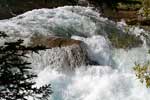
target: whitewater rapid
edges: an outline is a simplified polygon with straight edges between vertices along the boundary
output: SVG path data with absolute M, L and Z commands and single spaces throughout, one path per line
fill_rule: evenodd
M 142 64 L 147 62 L 150 58 L 147 54 L 147 49 L 140 47 L 129 50 L 120 49 L 118 50 L 116 49 L 112 50 L 108 49 L 108 44 L 105 44 L 105 41 L 102 41 L 105 38 L 100 38 L 99 36 L 93 37 L 84 40 L 86 44 L 87 43 L 91 53 L 92 58 L 93 58 L 102 63 L 102 65 L 96 66 L 92 65 L 86 66 L 81 66 L 75 70 L 72 74 L 68 74 L 61 72 L 57 71 L 57 69 L 52 69 L 51 66 L 46 66 L 46 68 L 38 74 L 39 76 L 37 80 L 37 86 L 39 86 L 50 83 L 52 84 L 52 88 L 54 92 L 51 97 L 50 100 L 149 100 L 150 97 L 149 92 L 150 94 L 150 89 L 146 88 L 145 84 L 140 83 L 140 82 L 135 75 L 133 71 L 133 67 L 135 66 L 135 62 L 142 63 Z M 99 45 L 98 45 L 100 41 L 103 43 Z M 72 37 L 76 39 L 78 38 L 76 37 Z M 36 62 L 40 62 L 39 60 Z M 78 39 L 80 38 L 81 39 L 79 36 Z M 100 61 L 102 60 L 103 62 Z
M 106 18 L 100 17 L 100 14 L 96 12 L 89 7 L 71 6 L 66 6 L 53 9 L 37 9 L 7 20 L 0 21 L 0 30 L 5 32 L 12 37 L 7 40 L 12 40 L 20 37 L 24 39 L 27 45 L 32 36 L 41 34 L 47 36 L 57 36 L 79 40 L 83 41 L 87 46 L 87 50 L 89 58 L 98 63 L 98 65 L 81 65 L 76 68 L 70 73 L 63 72 L 57 69 L 64 67 L 69 67 L 61 57 L 66 57 L 63 55 L 67 55 L 70 57 L 69 60 L 70 62 L 74 61 L 73 57 L 69 51 L 71 47 L 55 48 L 48 50 L 44 51 L 40 51 L 39 54 L 34 53 L 30 55 L 30 60 L 32 63 L 33 70 L 38 73 L 38 77 L 36 80 L 37 86 L 39 87 L 46 84 L 51 84 L 52 86 L 53 93 L 49 99 L 50 100 L 150 100 L 150 89 L 147 89 L 144 84 L 141 84 L 134 74 L 133 69 L 135 62 L 143 64 L 150 60 L 150 56 L 148 54 L 149 47 L 147 45 L 145 39 L 141 36 L 142 41 L 143 39 L 143 46 L 127 49 L 118 49 L 113 47 L 107 36 L 113 32 L 121 35 L 126 34 L 126 29 L 127 25 L 123 22 L 116 23 Z M 130 34 L 135 34 L 133 35 L 138 36 L 142 33 L 147 33 L 144 30 L 137 27 L 133 27 L 129 29 Z M 52 61 L 56 63 L 51 64 Z M 77 58 L 81 59 L 82 57 Z

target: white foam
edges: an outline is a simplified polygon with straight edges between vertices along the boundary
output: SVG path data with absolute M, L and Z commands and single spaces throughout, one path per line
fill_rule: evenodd
M 142 47 L 133 48 L 129 50 L 112 48 L 108 39 L 107 35 L 115 32 L 119 34 L 125 33 L 125 28 L 128 27 L 124 22 L 116 23 L 100 16 L 100 14 L 92 10 L 93 9 L 88 7 L 72 6 L 67 6 L 63 7 L 59 7 L 54 9 L 40 9 L 27 12 L 26 13 L 10 19 L 0 21 L 0 31 L 3 31 L 10 35 L 11 40 L 21 38 L 25 38 L 27 44 L 30 40 L 30 37 L 35 34 L 50 35 L 54 35 L 64 37 L 71 37 L 74 39 L 81 40 L 87 44 L 88 56 L 94 61 L 98 62 L 101 65 L 97 66 L 87 66 L 77 63 L 82 63 L 82 59 L 84 62 L 84 57 L 78 57 L 76 60 L 70 51 L 70 47 L 58 48 L 52 48 L 54 49 L 39 52 L 39 55 L 34 53 L 30 55 L 30 61 L 32 62 L 32 66 L 38 74 L 38 78 L 36 80 L 38 88 L 39 87 L 45 84 L 51 83 L 53 92 L 54 92 L 49 100 L 149 100 L 150 96 L 150 90 L 138 81 L 133 73 L 132 67 L 133 67 L 135 62 L 139 63 L 143 63 L 147 62 L 150 58 L 147 52 L 149 48 L 143 45 Z M 67 74 L 56 69 L 70 67 L 73 65 L 77 65 L 78 68 L 71 74 Z M 138 36 L 145 31 L 141 29 L 137 28 L 129 28 L 130 33 Z M 68 61 L 66 63 L 66 56 Z M 67 65 L 69 61 L 70 66 Z M 145 41 L 145 38 L 142 39 Z
M 107 66 L 88 66 L 88 69 L 84 69 L 84 66 L 80 67 L 82 68 L 76 69 L 75 75 L 69 75 L 69 76 L 66 74 L 56 72 L 58 71 L 50 70 L 44 70 L 39 74 L 39 78 L 37 79 L 38 83 L 43 84 L 51 83 L 53 88 L 52 88 L 54 92 L 51 98 L 51 100 L 98 100 L 146 100 L 149 98 L 150 98 L 149 92 L 150 92 L 144 85 L 139 82 L 134 75 L 135 74 L 119 72 L 116 70 L 111 69 L 111 67 Z M 139 93 L 138 95 L 136 94 Z
M 89 58 L 97 62 L 101 65 L 112 65 L 113 63 L 111 57 L 112 59 L 111 54 L 112 56 L 111 51 L 111 50 L 110 46 L 109 41 L 107 41 L 104 37 L 100 35 L 95 35 L 97 36 L 88 37 L 90 38 L 85 38 L 77 36 L 73 36 L 72 38 L 74 39 L 83 41 L 87 44 L 88 48 L 88 52 Z

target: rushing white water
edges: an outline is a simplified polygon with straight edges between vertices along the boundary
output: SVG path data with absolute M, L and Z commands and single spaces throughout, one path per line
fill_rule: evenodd
M 8 33 L 12 38 L 21 37 L 25 38 L 29 41 L 30 37 L 35 34 L 52 35 L 71 38 L 83 41 L 87 46 L 88 57 L 94 61 L 95 61 L 100 65 L 84 65 L 84 57 L 80 57 L 75 58 L 69 50 L 74 47 L 52 48 L 54 49 L 44 51 L 40 51 L 39 54 L 32 54 L 30 60 L 32 63 L 34 69 L 38 73 L 38 77 L 36 80 L 37 86 L 41 86 L 47 84 L 52 84 L 52 89 L 54 93 L 50 96 L 49 100 L 149 100 L 150 96 L 150 90 L 146 88 L 144 84 L 141 84 L 135 76 L 133 72 L 133 67 L 135 62 L 140 63 L 144 63 L 150 60 L 150 57 L 147 52 L 149 48 L 145 43 L 140 47 L 133 48 L 125 50 L 126 49 L 118 49 L 112 47 L 107 35 L 114 32 L 122 35 L 126 33 L 125 30 L 126 24 L 121 22 L 117 24 L 105 18 L 99 16 L 99 13 L 95 12 L 90 8 L 74 6 L 76 7 L 69 6 L 64 7 L 60 7 L 55 9 L 46 9 L 34 10 L 18 16 L 14 18 L 7 20 L 0 21 L 0 31 L 4 31 Z M 73 63 L 78 66 L 75 70 L 70 73 L 63 72 L 58 70 L 60 68 L 65 68 L 69 66 L 68 62 L 71 63 L 71 68 Z M 137 36 L 146 31 L 136 28 L 130 28 L 130 32 Z M 67 62 L 65 60 L 67 55 Z M 79 53 L 77 49 L 76 53 Z M 79 62 L 82 63 L 78 65 Z M 81 61 L 77 61 L 80 59 Z M 144 40 L 145 39 L 141 37 Z
M 110 49 L 106 50 L 106 46 L 96 45 L 95 44 L 92 36 L 91 40 L 89 38 L 85 41 L 90 40 L 86 43 L 90 45 L 88 47 L 93 50 L 93 52 L 91 51 L 95 57 L 98 61 L 103 60 L 108 61 L 108 63 L 102 63 L 106 65 L 108 64 L 109 66 L 80 66 L 80 68 L 76 68 L 76 71 L 70 75 L 71 74 L 66 74 L 55 70 L 50 68 L 52 66 L 47 66 L 44 70 L 39 73 L 39 78 L 35 81 L 37 81 L 37 86 L 39 86 L 50 83 L 52 84 L 53 90 L 54 92 L 50 100 L 148 100 L 150 97 L 149 92 L 150 94 L 150 90 L 146 88 L 144 84 L 141 84 L 137 78 L 136 78 L 132 68 L 134 66 L 134 62 L 142 63 L 146 62 L 149 58 L 149 56 L 147 56 L 147 50 L 143 48 L 134 48 L 130 50 L 127 51 L 122 49 L 118 50 L 116 49 L 111 51 Z M 116 63 L 110 67 L 110 63 L 111 62 Z M 101 40 L 101 39 L 95 43 L 99 44 Z M 102 56 L 101 53 L 103 50 L 104 54 Z M 106 51 L 108 55 L 104 56 Z M 92 45 L 89 41 L 93 41 Z M 109 55 L 109 60 L 107 59 L 108 57 Z M 94 53 L 98 53 L 97 55 Z
M 11 35 L 12 39 L 19 37 L 19 38 L 22 37 L 28 40 L 31 37 L 35 34 L 50 35 L 52 35 L 64 37 L 71 37 L 72 35 L 76 35 L 80 36 L 87 37 L 91 36 L 95 34 L 105 34 L 105 35 L 109 34 L 113 32 L 120 33 L 122 33 L 122 30 L 113 22 L 106 19 L 108 18 L 99 17 L 100 14 L 96 12 L 93 11 L 92 8 L 89 8 L 77 6 L 68 6 L 64 7 L 60 7 L 55 9 L 42 9 L 30 11 L 26 13 L 10 19 L 8 20 L 4 20 L 0 21 L 0 31 L 3 31 L 10 35 Z

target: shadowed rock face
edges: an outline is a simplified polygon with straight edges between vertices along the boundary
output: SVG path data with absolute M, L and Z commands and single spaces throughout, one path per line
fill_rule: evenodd
M 77 4 L 77 0 L 0 0 L 0 19 L 5 19 L 13 17 L 19 14 L 21 14 L 25 12 L 33 9 L 48 8 L 52 8 L 60 6 L 70 5 L 74 5 Z

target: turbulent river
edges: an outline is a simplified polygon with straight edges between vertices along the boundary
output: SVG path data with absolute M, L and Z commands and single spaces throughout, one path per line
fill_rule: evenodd
M 106 18 L 100 17 L 100 14 L 94 11 L 90 7 L 70 6 L 66 6 L 53 9 L 42 9 L 30 11 L 16 17 L 9 19 L 0 21 L 0 31 L 3 31 L 9 34 L 12 38 L 8 40 L 13 40 L 19 38 L 25 38 L 25 44 L 29 43 L 29 38 L 33 35 L 37 34 L 41 34 L 47 36 L 57 36 L 65 38 L 69 38 L 83 41 L 86 45 L 86 48 L 88 52 L 88 57 L 98 63 L 95 65 L 85 65 L 77 66 L 73 71 L 69 72 L 59 70 L 62 60 L 56 58 L 61 58 L 62 52 L 64 50 L 68 51 L 69 47 L 58 48 L 54 48 L 50 50 L 40 51 L 39 54 L 31 54 L 30 61 L 32 62 L 32 66 L 35 72 L 38 73 L 38 77 L 35 81 L 37 82 L 37 86 L 39 86 L 50 83 L 52 86 L 53 93 L 49 99 L 50 100 L 150 100 L 150 89 L 147 89 L 145 85 L 140 83 L 135 74 L 133 70 L 135 63 L 143 64 L 150 60 L 150 57 L 148 53 L 149 47 L 147 41 L 141 34 L 149 34 L 144 30 L 137 27 L 129 27 L 124 21 L 116 23 Z M 128 29 L 128 33 L 140 37 L 143 42 L 142 46 L 132 47 L 126 49 L 113 47 L 111 41 L 107 38 L 113 31 L 119 35 L 127 34 L 126 28 Z M 73 62 L 72 57 L 69 52 L 67 55 L 70 57 L 70 62 Z M 51 59 L 56 59 L 54 64 L 49 63 Z M 66 69 L 70 67 L 66 65 Z

